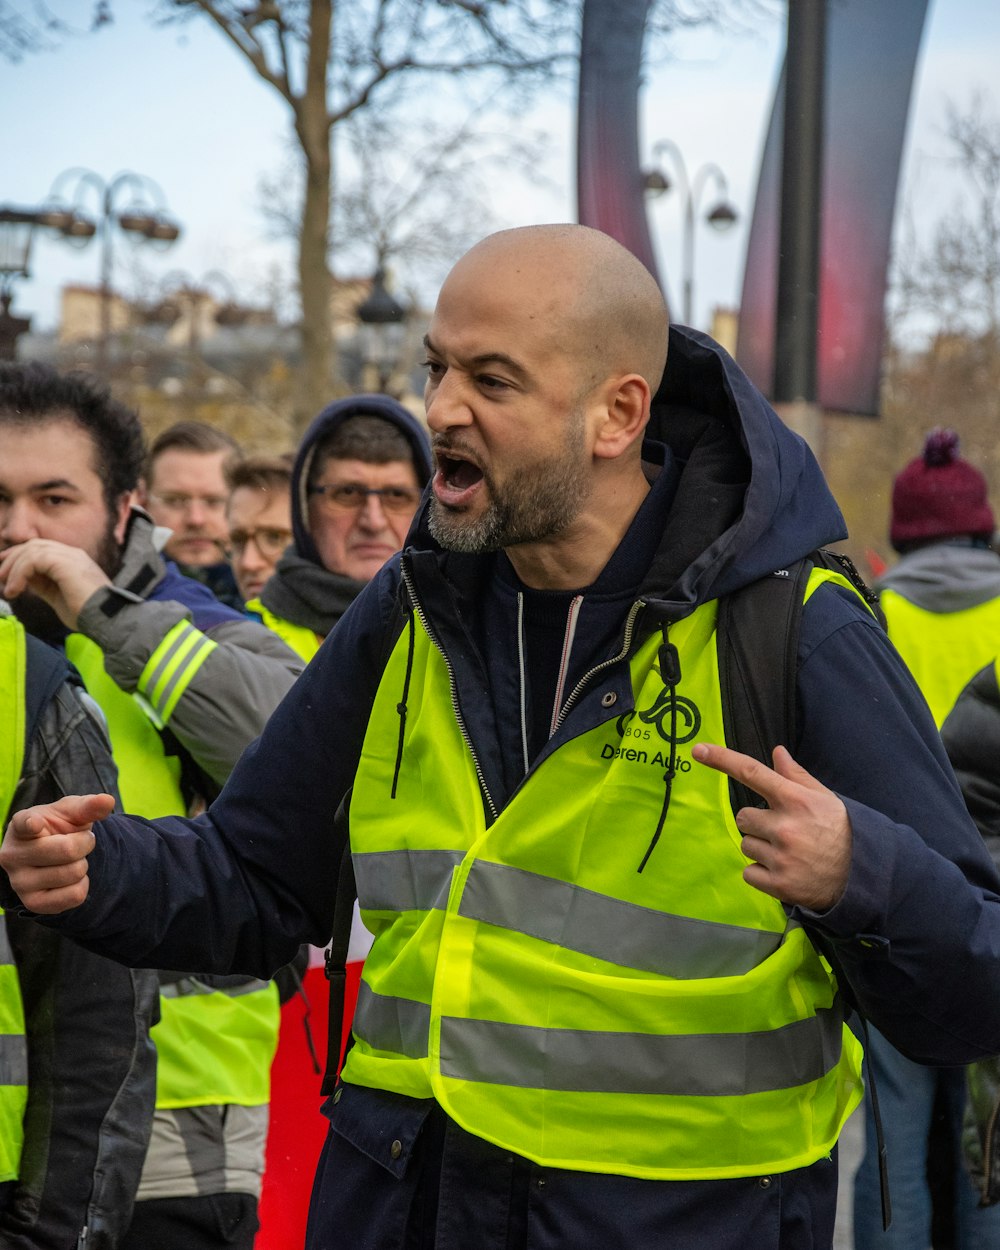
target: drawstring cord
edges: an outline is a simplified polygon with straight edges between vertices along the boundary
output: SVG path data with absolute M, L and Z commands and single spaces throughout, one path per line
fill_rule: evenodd
M 665 788 L 662 806 L 654 834 L 636 872 L 642 873 L 660 838 L 669 809 L 673 782 L 677 769 L 676 739 L 677 735 L 677 710 L 676 687 L 679 683 L 681 674 L 679 653 L 668 637 L 668 624 L 662 626 L 664 640 L 658 653 L 660 675 L 669 694 L 670 704 L 670 747 L 666 772 L 663 779 Z
M 305 989 L 303 978 L 296 967 L 289 965 L 289 969 L 296 983 L 295 993 L 301 997 L 303 1005 L 303 1023 L 307 1045 L 310 1055 L 314 1071 L 317 1075 L 321 1075 L 323 1070 L 320 1065 L 311 1027 L 312 1006 Z
M 403 756 L 408 693 L 410 685 L 415 649 L 415 627 L 414 614 L 412 610 L 408 610 L 407 614 L 409 635 L 406 667 L 403 688 L 401 698 L 397 705 L 397 712 L 399 716 L 399 731 L 396 758 L 393 775 L 390 797 L 395 800 L 398 780 Z

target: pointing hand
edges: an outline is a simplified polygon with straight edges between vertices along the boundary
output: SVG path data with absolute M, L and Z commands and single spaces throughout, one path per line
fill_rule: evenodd
M 0 863 L 24 905 L 38 914 L 56 914 L 79 906 L 87 897 L 89 886 L 87 857 L 96 843 L 91 824 L 108 816 L 114 808 L 114 799 L 109 794 L 82 796 L 67 796 L 53 803 L 27 808 L 13 815 L 0 848 Z
M 732 777 L 765 799 L 768 808 L 741 808 L 736 815 L 736 824 L 743 837 L 741 846 L 744 854 L 753 861 L 742 873 L 747 883 L 787 904 L 802 906 L 819 913 L 827 910 L 840 900 L 846 887 L 851 863 L 852 833 L 847 811 L 841 799 L 800 766 L 783 746 L 774 748 L 772 769 L 749 756 L 717 745 L 697 744 L 692 751 L 693 758 Z

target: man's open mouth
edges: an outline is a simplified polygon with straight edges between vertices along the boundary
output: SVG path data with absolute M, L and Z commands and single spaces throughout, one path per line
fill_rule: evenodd
M 451 490 L 462 492 L 473 486 L 484 477 L 480 468 L 468 460 L 448 455 L 438 454 L 438 460 L 440 475 L 445 485 Z

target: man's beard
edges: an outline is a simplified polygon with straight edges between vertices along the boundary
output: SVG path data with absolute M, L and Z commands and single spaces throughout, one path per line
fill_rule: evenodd
M 483 482 L 490 498 L 486 510 L 478 519 L 471 520 L 461 511 L 446 508 L 432 493 L 428 513 L 428 525 L 432 535 L 444 548 L 467 554 L 483 553 L 546 540 L 563 532 L 578 515 L 590 491 L 590 471 L 581 454 L 583 423 L 581 412 L 572 421 L 562 453 L 525 470 L 512 473 L 510 483 L 501 488 L 487 469 L 483 468 Z
M 53 645 L 61 645 L 71 632 L 45 600 L 30 591 L 26 591 L 9 602 L 10 609 L 31 635 Z M 110 517 L 107 529 L 100 541 L 96 552 L 90 553 L 97 564 L 112 579 L 121 565 L 122 551 L 114 536 L 114 519 Z

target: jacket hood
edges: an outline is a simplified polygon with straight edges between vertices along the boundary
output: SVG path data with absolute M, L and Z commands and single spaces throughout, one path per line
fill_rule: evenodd
M 939 613 L 952 613 L 976 607 L 1000 597 L 1000 559 L 993 549 L 966 539 L 957 539 L 926 545 L 904 555 L 877 583 L 877 590 L 893 590 L 923 610 Z
M 731 357 L 709 337 L 685 327 L 670 328 L 666 370 L 652 404 L 643 459 L 669 467 L 679 479 L 659 546 L 640 591 L 659 616 L 676 619 L 687 614 L 698 604 L 730 592 L 790 564 L 820 547 L 847 537 L 844 519 L 805 440 L 788 428 Z M 414 547 L 440 550 L 426 528 L 426 499 L 410 535 Z M 467 562 L 476 558 L 447 553 L 450 575 L 461 580 L 472 572 Z
M 658 553 L 642 591 L 671 616 L 732 591 L 847 536 L 845 522 L 808 444 L 782 422 L 769 403 L 724 349 L 707 336 L 683 326 L 670 327 L 666 371 L 653 401 L 647 438 L 663 442 L 682 472 Z
M 415 467 L 422 487 L 430 478 L 433 470 L 429 439 L 421 423 L 395 399 L 381 394 L 361 394 L 334 402 L 322 410 L 308 427 L 298 449 L 293 467 L 291 489 L 292 524 L 295 552 L 299 557 L 321 566 L 320 558 L 308 528 L 308 514 L 306 490 L 310 468 L 318 442 L 349 417 L 365 415 L 379 417 L 396 426 L 410 442 Z

